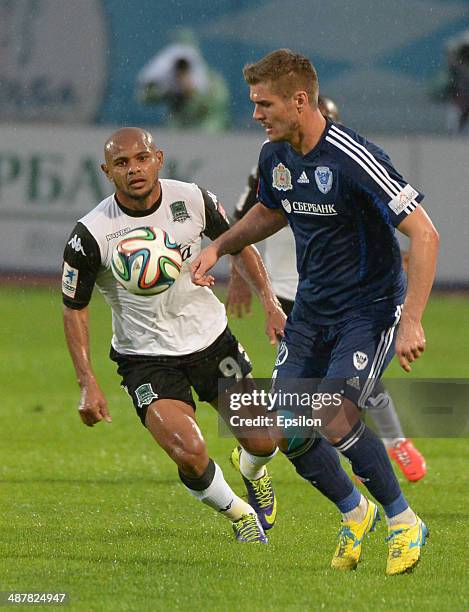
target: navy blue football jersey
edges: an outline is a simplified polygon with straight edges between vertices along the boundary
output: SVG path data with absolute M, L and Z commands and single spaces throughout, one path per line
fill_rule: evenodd
M 424 195 L 412 187 L 396 170 L 385 152 L 350 129 L 327 120 L 326 128 L 316 147 L 305 155 L 298 153 L 286 142 L 266 142 L 261 151 L 259 161 L 260 176 L 258 198 L 264 206 L 282 210 L 286 216 L 295 236 L 299 283 L 292 320 L 327 324 L 349 315 L 351 310 L 382 300 L 389 300 L 397 304 L 402 303 L 405 292 L 405 277 L 403 273 L 399 246 L 394 230 L 416 207 Z

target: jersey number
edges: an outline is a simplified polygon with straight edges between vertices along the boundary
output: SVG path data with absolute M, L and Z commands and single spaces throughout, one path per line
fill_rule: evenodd
M 230 356 L 223 359 L 219 364 L 219 369 L 222 374 L 225 378 L 230 378 L 234 377 L 237 380 L 242 380 L 243 376 L 240 366 L 234 358 Z

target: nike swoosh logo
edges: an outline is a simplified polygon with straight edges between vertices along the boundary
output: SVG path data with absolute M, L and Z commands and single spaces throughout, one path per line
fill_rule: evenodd
M 265 519 L 266 521 L 269 525 L 273 525 L 275 521 L 276 516 L 277 504 L 277 499 L 275 496 L 274 501 L 274 503 L 271 511 L 269 514 L 265 513 L 264 514 Z

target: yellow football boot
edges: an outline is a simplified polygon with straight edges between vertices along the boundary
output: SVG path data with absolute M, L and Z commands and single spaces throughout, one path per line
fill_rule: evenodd
M 417 523 L 412 526 L 403 524 L 389 527 L 389 536 L 385 539 L 388 543 L 389 548 L 386 572 L 389 575 L 393 575 L 411 572 L 420 559 L 422 546 L 424 546 L 429 533 L 425 523 L 417 516 Z
M 367 512 L 362 522 L 351 521 L 342 521 L 338 536 L 338 543 L 331 564 L 332 568 L 343 570 L 352 570 L 356 568 L 360 559 L 363 541 L 366 535 L 375 530 L 376 522 L 380 519 L 377 506 L 368 499 L 368 503 Z

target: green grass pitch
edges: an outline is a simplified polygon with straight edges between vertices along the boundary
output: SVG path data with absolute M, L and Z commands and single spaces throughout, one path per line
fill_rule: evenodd
M 469 501 L 467 478 L 469 447 L 467 439 L 424 439 L 416 441 L 428 460 L 428 476 L 415 486 L 402 481 L 405 494 L 430 527 L 431 534 L 421 562 L 412 575 L 385 577 L 386 550 L 384 520 L 365 545 L 364 560 L 355 573 L 337 573 L 329 569 L 339 518 L 335 508 L 295 474 L 286 459 L 278 456 L 271 464 L 279 501 L 278 521 L 267 546 L 236 544 L 229 523 L 187 495 L 178 480 L 174 467 L 140 424 L 126 395 L 120 390 L 113 363 L 107 359 L 110 335 L 110 317 L 100 297 L 93 298 L 91 333 L 95 369 L 108 398 L 114 421 L 88 429 L 82 425 L 76 413 L 78 391 L 62 334 L 60 298 L 56 289 L 4 289 L 0 290 L 1 435 L 0 452 L 0 591 L 67 591 L 70 596 L 69 610 L 438 610 L 469 609 L 467 526 Z M 424 377 L 468 377 L 469 297 L 436 295 L 430 302 L 425 320 L 429 350 L 415 366 L 413 375 Z M 269 376 L 274 352 L 263 333 L 262 318 L 257 310 L 251 318 L 233 321 L 232 327 L 252 357 L 256 376 Z M 233 442 L 218 436 L 216 416 L 210 406 L 200 405 L 197 414 L 212 454 L 240 495 L 244 488 L 227 461 Z M 400 374 L 395 362 L 388 371 L 392 377 Z

